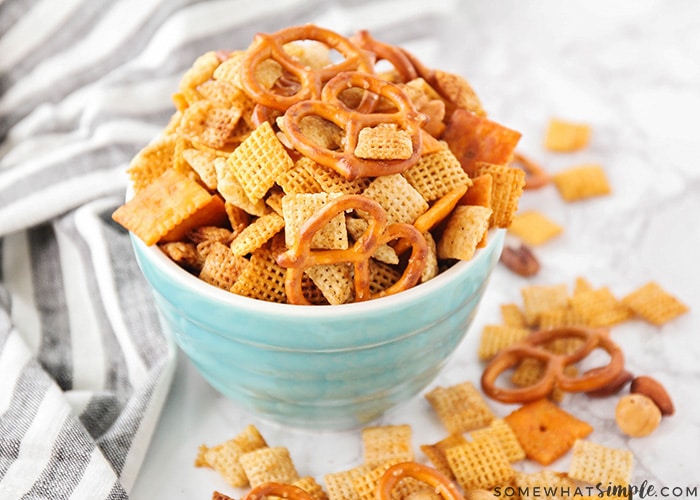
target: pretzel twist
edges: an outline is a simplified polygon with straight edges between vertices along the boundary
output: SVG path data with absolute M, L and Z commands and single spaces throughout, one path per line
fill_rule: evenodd
M 373 74 L 373 65 L 371 59 L 365 52 L 348 39 L 330 30 L 313 25 L 308 25 L 290 27 L 271 34 L 260 33 L 255 36 L 241 64 L 241 83 L 245 92 L 258 104 L 283 111 L 298 102 L 309 99 L 319 99 L 324 83 L 341 72 L 357 70 Z M 318 41 L 339 52 L 345 58 L 337 63 L 314 69 L 300 63 L 285 51 L 284 45 L 291 42 L 306 40 Z M 299 81 L 298 89 L 289 95 L 289 87 L 285 87 L 286 92 L 277 92 L 273 89 L 267 89 L 257 80 L 256 71 L 261 63 L 270 58 L 281 65 L 284 71 Z
M 410 59 L 402 49 L 396 46 L 381 42 L 373 38 L 367 30 L 359 30 L 352 39 L 360 48 L 364 49 L 374 55 L 375 59 L 375 63 L 380 60 L 385 60 L 393 65 L 402 82 L 408 82 L 418 77 L 418 73 Z
M 425 267 L 428 251 L 428 246 L 421 232 L 410 224 L 398 223 L 387 225 L 387 216 L 385 210 L 375 201 L 360 195 L 342 195 L 328 202 L 302 225 L 296 245 L 277 257 L 278 265 L 287 268 L 285 286 L 288 303 L 310 305 L 302 290 L 302 280 L 305 269 L 317 265 L 326 265 L 342 263 L 352 264 L 354 271 L 355 302 L 378 298 L 397 293 L 412 287 L 418 282 Z M 395 239 L 407 241 L 412 250 L 404 272 L 397 282 L 377 293 L 372 294 L 370 290 L 369 261 L 378 247 Z M 315 233 L 321 229 L 335 216 L 349 210 L 354 210 L 362 212 L 369 216 L 368 227 L 349 249 L 312 249 L 311 244 Z
M 526 175 L 524 189 L 529 190 L 539 189 L 545 186 L 551 182 L 551 177 L 539 164 L 520 153 L 516 151 L 514 154 L 512 162 L 523 169 Z
M 464 500 L 464 498 L 452 481 L 443 474 L 435 469 L 416 462 L 404 462 L 393 465 L 385 471 L 378 481 L 376 492 L 376 496 L 378 500 L 391 500 L 393 491 L 401 480 L 410 477 L 425 483 L 433 487 L 435 492 L 441 496 L 446 500 Z
M 276 497 L 283 498 L 287 500 L 315 500 L 312 496 L 303 489 L 293 485 L 280 483 L 271 482 L 259 485 L 250 490 L 242 500 L 262 500 L 268 497 Z
M 555 387 L 567 392 L 588 392 L 598 390 L 613 382 L 624 368 L 624 355 L 619 346 L 610 339 L 608 331 L 581 327 L 563 327 L 555 329 L 541 330 L 533 333 L 525 339 L 499 352 L 489 363 L 482 374 L 481 385 L 485 393 L 492 398 L 505 403 L 525 403 L 547 397 Z M 538 382 L 530 386 L 518 388 L 503 388 L 496 385 L 497 378 L 505 371 L 517 365 L 526 358 L 534 358 L 545 363 L 544 373 Z M 563 369 L 586 358 L 594 349 L 603 349 L 610 357 L 608 364 L 575 376 L 568 376 Z M 571 354 L 557 354 L 545 348 L 548 343 L 558 338 L 581 338 L 584 344 Z
M 289 108 L 284 114 L 284 129 L 292 144 L 298 151 L 319 163 L 335 170 L 348 179 L 360 177 L 373 177 L 403 172 L 419 160 L 422 146 L 421 127 L 426 119 L 425 115 L 417 111 L 409 98 L 398 86 L 373 75 L 357 72 L 345 72 L 336 76 L 326 83 L 321 94 L 321 100 L 309 100 L 297 103 Z M 357 146 L 360 131 L 364 128 L 386 123 L 395 124 L 410 135 L 412 146 L 412 154 L 407 159 L 379 160 L 358 158 L 354 152 Z M 301 121 L 307 116 L 317 116 L 335 124 L 344 131 L 343 149 L 339 151 L 323 148 L 304 135 L 301 128 Z M 391 112 L 366 112 L 373 100 L 366 98 L 358 109 L 350 109 L 339 97 L 341 93 L 350 88 L 359 88 L 386 99 L 397 109 Z

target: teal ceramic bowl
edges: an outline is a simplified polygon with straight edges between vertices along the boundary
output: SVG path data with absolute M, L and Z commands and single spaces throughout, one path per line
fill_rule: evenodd
M 260 417 L 288 425 L 321 429 L 346 429 L 367 424 L 389 409 L 414 397 L 435 378 L 465 336 L 502 250 L 505 230 L 490 232 L 488 245 L 478 251 L 472 261 L 459 263 L 426 283 L 395 295 L 361 303 L 327 306 L 305 306 L 270 303 L 235 295 L 207 284 L 179 268 L 156 247 L 148 247 L 136 238 L 132 240 L 138 262 L 153 291 L 165 327 L 202 375 L 214 388 L 246 410 Z

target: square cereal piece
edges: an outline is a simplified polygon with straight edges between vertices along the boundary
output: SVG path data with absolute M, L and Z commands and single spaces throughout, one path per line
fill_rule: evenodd
M 303 157 L 297 161 L 292 168 L 282 173 L 276 180 L 277 184 L 282 188 L 285 194 L 304 193 L 318 193 L 324 191 L 314 176 L 314 165 L 318 165 L 314 161 L 307 157 Z
M 464 444 L 468 442 L 463 434 L 451 434 L 437 442 L 432 444 L 425 444 L 420 446 L 421 451 L 426 455 L 435 468 L 449 478 L 454 480 L 454 474 L 447 461 L 445 452 L 448 448 L 459 445 Z
M 573 496 L 576 491 L 576 484 L 564 473 L 544 469 L 536 472 L 526 473 L 517 473 L 515 479 L 515 486 L 523 493 L 520 500 L 568 500 Z
M 616 486 L 626 486 L 630 485 L 633 463 L 633 455 L 630 450 L 616 449 L 583 439 L 578 439 L 573 446 L 572 458 L 568 473 L 570 478 L 591 484 L 601 483 L 605 486 L 611 485 Z
M 568 326 L 589 326 L 587 319 L 573 308 L 569 307 L 570 308 L 564 308 L 541 311 L 539 318 L 539 329 L 551 329 Z
M 181 267 L 193 273 L 198 274 L 203 264 L 203 259 L 194 244 L 190 242 L 182 242 L 178 241 L 159 244 L 159 247 L 163 252 L 167 256 Z
M 357 144 L 355 148 L 354 153 L 358 158 L 382 160 L 407 159 L 411 157 L 413 153 L 413 146 L 410 134 L 406 131 L 398 128 L 397 124 L 389 123 L 381 123 L 373 127 L 364 127 L 359 131 Z
M 289 484 L 301 479 L 286 447 L 264 447 L 243 454 L 239 457 L 239 461 L 248 478 L 251 487 L 253 488 L 259 485 L 270 482 L 276 482 Z
M 261 247 L 253 252 L 250 258 L 250 262 L 239 276 L 230 291 L 234 293 L 252 298 L 274 302 L 287 303 L 285 287 L 286 269 L 276 263 L 276 254 L 266 247 Z
M 545 135 L 544 147 L 550 151 L 561 152 L 572 152 L 580 150 L 587 146 L 589 142 L 591 133 L 591 129 L 590 125 L 583 123 L 579 123 L 555 118 L 551 118 L 549 122 Z
M 492 188 L 490 205 L 493 210 L 490 222 L 490 227 L 508 228 L 511 224 L 518 208 L 520 198 L 522 194 L 525 183 L 525 172 L 519 168 L 501 164 L 483 163 L 478 163 L 473 177 L 477 177 L 488 174 L 492 176 Z
M 605 171 L 600 165 L 593 164 L 569 168 L 557 173 L 553 177 L 553 181 L 561 196 L 565 201 L 570 202 L 581 200 L 597 196 L 603 196 L 611 193 L 611 189 Z
M 437 254 L 440 259 L 457 259 L 467 261 L 472 258 L 488 230 L 489 220 L 493 210 L 485 207 L 470 205 L 458 205 L 447 220 L 444 230 L 437 244 Z
M 667 292 L 657 282 L 650 282 L 622 298 L 622 303 L 628 307 L 636 314 L 645 320 L 655 325 L 660 326 L 687 312 L 689 308 L 677 298 Z
M 372 295 L 377 295 L 384 291 L 396 283 L 401 278 L 401 271 L 392 266 L 370 258 L 369 265 L 369 290 Z
M 329 193 L 356 194 L 360 194 L 368 187 L 372 180 L 371 178 L 361 177 L 351 180 L 346 179 L 343 175 L 332 169 L 319 164 L 309 159 L 307 167 L 311 172 L 314 178 L 318 183 L 323 191 Z
M 451 434 L 459 434 L 488 425 L 495 417 L 481 394 L 472 383 L 467 381 L 446 388 L 438 386 L 426 393 L 425 397 L 446 429 Z
M 323 478 L 328 495 L 329 500 L 360 500 L 360 496 L 354 486 L 354 482 L 357 478 L 362 477 L 373 469 L 365 464 L 363 464 L 353 468 L 343 471 L 326 474 Z
M 483 361 L 487 361 L 494 357 L 499 351 L 529 336 L 530 330 L 524 327 L 513 327 L 505 325 L 485 325 L 482 332 L 478 349 L 478 358 Z
M 427 202 L 417 190 L 411 186 L 407 180 L 400 174 L 392 174 L 378 177 L 374 179 L 362 194 L 372 199 L 381 205 L 387 211 L 387 224 L 397 223 L 407 223 L 412 224 L 416 218 L 428 210 L 429 206 Z
M 127 173 L 132 183 L 135 192 L 137 192 L 151 183 L 174 165 L 174 160 L 175 146 L 177 137 L 173 134 L 159 136 L 139 151 L 130 162 Z
M 410 425 L 403 424 L 401 425 L 389 425 L 365 427 L 361 432 L 361 437 L 363 445 L 363 454 L 364 462 L 371 467 L 375 467 L 385 462 L 392 461 L 413 461 L 414 455 L 412 444 L 412 429 Z
M 518 364 L 512 372 L 510 380 L 515 386 L 522 387 L 527 387 L 535 384 L 541 379 L 544 373 L 545 365 L 543 361 L 533 358 L 523 358 Z
M 417 163 L 405 171 L 403 175 L 408 181 L 423 197 L 427 202 L 431 202 L 444 196 L 457 186 L 470 186 L 472 182 L 452 152 L 446 146 L 436 152 L 422 156 Z
M 448 448 L 445 452 L 447 460 L 458 484 L 466 491 L 474 489 L 490 489 L 508 482 L 514 477 L 515 473 L 502 447 L 494 436 L 486 436 L 479 439 L 456 446 Z
M 229 156 L 227 162 L 251 202 L 255 203 L 263 198 L 269 189 L 274 185 L 277 178 L 293 166 L 293 162 L 268 122 L 264 122 L 251 133 Z
M 545 399 L 523 405 L 503 418 L 513 430 L 528 458 L 532 459 L 544 466 L 549 465 L 569 450 L 574 444 L 577 439 L 584 438 L 593 431 L 593 427 L 560 408 L 554 403 Z
M 376 500 L 376 488 L 379 480 L 384 473 L 393 465 L 400 462 L 396 461 L 386 461 L 374 467 L 370 467 L 369 471 L 354 478 L 352 482 L 355 490 L 360 500 Z
M 334 264 L 322 264 L 309 267 L 305 270 L 305 274 L 313 283 L 321 293 L 328 303 L 336 305 L 351 302 L 354 297 L 354 285 L 351 264 L 341 262 Z
M 232 135 L 241 116 L 240 111 L 232 108 L 220 107 L 209 101 L 201 100 L 193 103 L 184 110 L 178 130 L 179 135 L 183 138 L 193 142 L 200 143 L 215 149 L 222 149 Z
M 261 216 L 269 212 L 269 210 L 263 198 L 259 199 L 254 202 L 250 200 L 244 188 L 238 180 L 234 170 L 224 158 L 217 158 L 214 163 L 217 174 L 217 189 L 227 204 L 240 208 L 248 214 L 256 216 Z
M 369 224 L 366 219 L 355 217 L 346 216 L 345 223 L 348 233 L 348 234 L 353 241 L 356 241 L 365 233 L 369 226 Z M 372 257 L 377 260 L 389 264 L 399 264 L 399 257 L 395 249 L 388 244 L 383 244 L 377 248 L 373 256 Z
M 608 327 L 618 324 L 631 318 L 632 312 L 630 308 L 614 296 L 608 287 L 604 287 L 597 289 L 578 293 L 571 297 L 571 306 L 573 310 L 578 316 L 584 320 L 586 325 L 594 327 Z
M 113 219 L 142 240 L 147 245 L 153 245 L 211 201 L 212 197 L 209 192 L 187 176 L 173 169 L 166 171 L 150 184 L 134 194 L 132 198 L 115 210 L 112 215 Z
M 314 477 L 310 476 L 304 476 L 297 480 L 292 483 L 292 485 L 300 488 L 306 492 L 314 500 L 328 500 L 328 496 L 321 486 Z
M 213 447 L 200 446 L 198 455 L 195 461 L 195 467 L 209 467 L 215 469 L 232 487 L 245 487 L 250 483 L 240 462 L 240 457 L 244 454 L 259 449 L 267 447 L 267 443 L 254 425 L 249 425 L 234 438 Z
M 500 305 L 501 314 L 503 322 L 506 326 L 517 327 L 527 327 L 524 313 L 518 305 L 514 303 L 508 303 Z
M 499 418 L 494 420 L 486 427 L 472 431 L 470 434 L 473 440 L 483 439 L 490 436 L 495 438 L 500 444 L 507 458 L 511 462 L 516 462 L 525 459 L 526 455 L 519 442 L 515 434 L 508 424 L 504 420 Z
M 536 210 L 529 210 L 518 214 L 513 218 L 512 223 L 508 229 L 509 233 L 517 237 L 530 246 L 537 246 L 545 243 L 562 233 L 563 227 L 558 224 L 542 213 Z
M 219 242 L 215 242 L 208 247 L 208 252 L 205 259 L 199 274 L 200 279 L 212 285 L 227 291 L 229 291 L 249 263 L 247 259 L 232 252 L 230 247 Z
M 330 201 L 341 195 L 322 192 L 320 193 L 307 193 L 287 194 L 282 199 L 282 209 L 285 225 L 285 241 L 288 248 L 294 247 L 298 241 L 301 226 L 313 215 Z M 339 213 L 334 217 L 322 228 L 313 235 L 311 248 L 322 249 L 348 249 L 348 238 L 344 213 Z
M 217 175 L 215 165 L 215 161 L 217 157 L 215 153 L 208 151 L 203 151 L 193 148 L 188 148 L 182 151 L 182 155 L 184 159 L 198 175 L 203 184 L 211 191 L 215 190 L 217 185 Z
M 275 212 L 271 212 L 256 219 L 242 230 L 232 241 L 230 247 L 233 254 L 242 257 L 248 255 L 262 246 L 285 227 L 285 220 Z
M 541 312 L 568 307 L 569 301 L 567 286 L 564 284 L 556 285 L 532 285 L 521 288 L 521 295 L 523 299 L 524 312 L 527 325 L 532 326 L 539 326 Z

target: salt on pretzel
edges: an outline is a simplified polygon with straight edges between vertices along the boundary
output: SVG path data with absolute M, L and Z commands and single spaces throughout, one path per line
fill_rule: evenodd
M 314 500 L 314 498 L 302 488 L 289 484 L 271 482 L 259 485 L 250 490 L 242 500 L 262 500 L 269 497 L 277 497 L 289 500 Z
M 292 105 L 303 100 L 319 98 L 325 82 L 341 72 L 357 70 L 369 73 L 373 73 L 373 64 L 368 54 L 348 39 L 332 31 L 310 24 L 290 27 L 271 34 L 257 33 L 241 64 L 241 84 L 244 90 L 257 104 L 284 111 Z M 298 62 L 284 50 L 284 45 L 291 42 L 311 40 L 320 42 L 340 53 L 345 58 L 337 63 L 314 69 Z M 256 71 L 259 65 L 270 58 L 279 63 L 285 72 L 293 76 L 299 84 L 295 92 L 285 87 L 286 92 L 276 92 L 272 89 L 265 88 L 256 78 Z
M 361 195 L 342 195 L 328 202 L 301 226 L 299 236 L 295 245 L 277 257 L 278 264 L 287 269 L 285 287 L 288 303 L 310 305 L 303 293 L 302 280 L 305 269 L 317 265 L 328 265 L 342 263 L 352 264 L 354 271 L 355 301 L 358 302 L 394 294 L 412 287 L 418 282 L 425 266 L 428 253 L 428 246 L 423 234 L 413 226 L 405 223 L 396 223 L 388 225 L 386 212 L 381 205 L 369 198 Z M 369 261 L 379 246 L 397 239 L 401 241 L 406 240 L 412 250 L 403 274 L 393 285 L 375 294 L 370 293 Z M 368 217 L 368 227 L 349 249 L 312 249 L 311 244 L 315 233 L 321 229 L 337 215 L 350 210 L 358 211 Z
M 435 469 L 416 462 L 402 462 L 394 465 L 387 469 L 379 479 L 376 490 L 376 498 L 379 500 L 392 500 L 392 493 L 400 481 L 410 477 L 425 483 L 434 488 L 434 491 L 446 500 L 464 500 L 464 498 L 452 481 L 443 474 Z
M 485 394 L 494 399 L 506 403 L 525 403 L 548 397 L 552 390 L 557 388 L 565 392 L 589 392 L 598 390 L 613 382 L 624 368 L 624 356 L 620 347 L 609 338 L 609 331 L 582 327 L 562 327 L 536 331 L 523 340 L 499 352 L 489 363 L 482 374 L 481 385 Z M 498 387 L 496 383 L 499 375 L 518 364 L 527 357 L 541 361 L 545 364 L 543 376 L 534 384 L 526 387 L 514 388 Z M 575 376 L 566 375 L 564 368 L 579 362 L 597 348 L 603 349 L 610 357 L 608 364 Z M 564 338 L 577 338 L 583 340 L 583 344 L 575 351 L 569 354 L 557 354 L 545 348 L 552 341 Z
M 399 86 L 375 76 L 357 71 L 352 71 L 339 74 L 327 82 L 322 91 L 320 100 L 308 100 L 292 105 L 284 114 L 284 130 L 295 149 L 318 163 L 335 170 L 350 180 L 360 177 L 374 177 L 402 172 L 414 165 L 420 158 L 422 146 L 422 138 L 421 127 L 428 117 L 418 112 L 409 98 Z M 408 158 L 386 160 L 364 159 L 355 155 L 360 131 L 367 127 L 374 127 L 381 124 L 395 124 L 410 135 L 412 146 L 412 153 Z M 344 131 L 343 149 L 338 151 L 323 148 L 304 135 L 301 128 L 301 121 L 308 116 L 316 116 L 333 123 Z M 395 111 L 387 112 L 369 112 L 365 109 L 351 109 L 340 98 L 340 93 L 351 88 L 360 88 L 369 93 L 385 99 L 395 106 Z

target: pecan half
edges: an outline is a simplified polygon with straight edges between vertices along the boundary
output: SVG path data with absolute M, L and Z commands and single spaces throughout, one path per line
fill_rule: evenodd
M 540 265 L 538 260 L 530 248 L 522 243 L 518 249 L 510 246 L 505 246 L 500 257 L 501 262 L 509 269 L 520 276 L 526 277 L 535 275 L 539 271 Z

